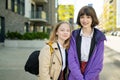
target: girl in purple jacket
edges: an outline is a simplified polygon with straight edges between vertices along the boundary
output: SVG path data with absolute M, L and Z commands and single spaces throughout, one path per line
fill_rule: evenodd
M 68 51 L 68 66 L 70 71 L 69 75 L 68 80 L 99 80 L 99 75 L 101 71 L 103 66 L 104 44 L 105 36 L 102 32 L 95 28 L 99 23 L 98 19 L 97 18 L 95 10 L 90 6 L 85 6 L 81 8 L 78 14 L 77 20 L 77 24 L 82 28 L 73 31 L 72 34 L 70 42 L 70 47 Z

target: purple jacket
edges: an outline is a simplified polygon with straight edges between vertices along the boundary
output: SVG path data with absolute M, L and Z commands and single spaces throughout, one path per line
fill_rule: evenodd
M 85 70 L 84 75 L 82 73 L 81 75 L 80 64 L 78 57 L 76 45 L 76 37 L 79 33 L 80 34 L 81 29 L 75 30 L 72 32 L 72 34 L 70 42 L 70 47 L 68 51 L 68 66 L 70 71 L 69 75 L 68 80 L 99 80 L 99 74 L 101 71 L 103 66 L 103 62 L 104 54 L 103 55 L 104 51 L 104 40 L 106 39 L 104 34 L 100 31 L 98 29 L 94 28 L 95 36 L 94 35 L 95 41 L 95 46 L 93 50 L 93 52 L 89 60 Z

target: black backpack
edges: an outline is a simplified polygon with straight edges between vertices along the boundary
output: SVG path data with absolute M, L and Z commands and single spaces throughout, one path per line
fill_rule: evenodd
M 39 73 L 39 59 L 38 58 L 40 54 L 40 52 L 41 51 L 37 50 L 33 52 L 32 52 L 28 58 L 26 63 L 24 67 L 24 69 L 25 71 L 35 75 L 38 75 Z M 51 43 L 46 43 L 50 46 L 50 50 L 51 54 L 53 53 L 53 49 L 51 45 L 53 44 Z
M 33 51 L 28 58 L 28 59 L 24 67 L 25 71 L 26 71 L 32 74 L 37 75 L 39 74 L 39 62 L 38 58 L 40 51 L 36 51 L 38 50 L 34 51 Z

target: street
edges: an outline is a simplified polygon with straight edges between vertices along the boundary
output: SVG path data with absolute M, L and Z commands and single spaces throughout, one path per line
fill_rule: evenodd
M 117 52 L 112 50 L 113 49 L 111 49 L 107 47 L 105 47 L 105 51 L 104 64 L 103 70 L 101 74 L 101 79 L 99 80 L 120 80 L 120 73 L 119 75 L 120 71 L 120 60 L 116 59 L 116 56 L 120 57 L 120 53 Z
M 28 73 L 24 71 L 24 66 L 26 61 L 30 53 L 35 50 L 39 50 L 39 48 L 20 48 L 4 47 L 0 46 L 0 80 L 37 80 L 37 77 L 34 75 Z M 120 80 L 120 61 L 119 56 L 120 58 L 120 53 L 118 49 L 120 48 L 114 49 L 112 47 L 116 48 L 115 47 L 115 46 L 118 47 L 120 43 L 119 41 L 115 40 L 116 39 L 110 36 L 108 37 L 107 38 L 107 42 L 105 42 L 105 51 L 104 56 L 105 54 L 104 61 L 104 67 L 102 72 L 101 73 L 100 77 L 101 79 L 99 80 Z M 113 47 L 111 44 L 111 43 L 115 45 Z
M 119 75 L 120 71 L 120 46 L 119 48 L 120 42 L 120 37 L 112 36 L 107 36 L 107 41 L 105 41 L 105 46 L 106 44 L 105 51 L 104 57 L 105 55 L 104 60 L 104 66 L 103 70 L 101 74 L 101 80 L 120 80 L 120 73 Z

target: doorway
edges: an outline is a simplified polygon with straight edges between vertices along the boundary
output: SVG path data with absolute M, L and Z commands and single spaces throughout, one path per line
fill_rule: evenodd
M 0 43 L 3 42 L 4 42 L 5 38 L 5 21 L 4 17 L 1 17 L 0 15 Z

